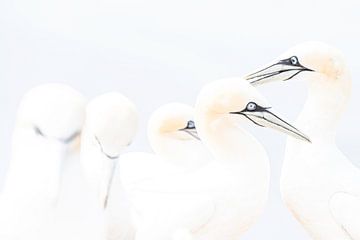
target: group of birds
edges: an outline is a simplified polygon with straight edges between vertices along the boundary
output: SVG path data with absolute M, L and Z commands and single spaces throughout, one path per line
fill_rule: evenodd
M 56 84 L 48 84 L 34 88 L 25 95 L 19 109 L 12 145 L 12 157 L 5 184 L 0 196 L 0 239 L 11 240 L 39 239 L 49 223 L 56 208 L 62 181 L 63 162 L 68 153 L 80 149 L 80 160 L 84 176 L 91 188 L 95 190 L 99 210 L 104 212 L 104 240 L 237 240 L 257 221 L 267 203 L 270 171 L 268 156 L 262 144 L 242 126 L 247 123 L 261 127 L 272 128 L 288 135 L 281 179 L 281 191 L 284 202 L 294 216 L 315 240 L 360 240 L 360 171 L 338 149 L 335 142 L 336 129 L 351 93 L 351 77 L 341 52 L 333 47 L 319 42 L 307 42 L 291 48 L 266 67 L 242 78 L 223 79 L 208 83 L 199 93 L 194 107 L 179 103 L 171 103 L 161 107 L 153 113 L 148 125 L 148 139 L 154 153 L 137 152 L 123 153 L 124 149 L 131 144 L 136 133 L 138 116 L 136 106 L 127 98 L 116 92 L 102 95 L 89 102 L 78 92 L 67 86 Z M 278 81 L 288 84 L 303 79 L 308 82 L 308 98 L 294 127 L 272 112 L 270 105 L 255 87 L 269 82 Z

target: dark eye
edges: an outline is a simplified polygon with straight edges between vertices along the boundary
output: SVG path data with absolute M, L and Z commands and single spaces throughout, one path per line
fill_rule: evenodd
M 298 64 L 298 60 L 296 56 L 294 56 L 290 58 L 290 61 L 292 65 L 297 65 Z
M 190 129 L 194 129 L 195 128 L 195 124 L 194 121 L 190 120 L 189 122 L 188 120 L 187 127 L 186 128 Z
M 257 104 L 253 102 L 251 102 L 247 104 L 246 109 L 249 111 L 253 111 L 257 109 Z

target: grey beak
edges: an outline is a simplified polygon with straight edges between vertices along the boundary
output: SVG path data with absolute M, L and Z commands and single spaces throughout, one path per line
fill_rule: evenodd
M 185 132 L 194 138 L 198 140 L 201 140 L 196 129 L 194 121 L 190 120 L 189 120 L 186 127 L 181 129 L 179 129 L 179 131 L 183 131 Z
M 114 177 L 117 164 L 117 160 L 110 160 L 110 158 L 105 167 L 106 168 L 104 173 L 102 185 L 100 191 L 100 200 L 102 203 L 103 210 L 104 209 L 106 209 L 108 205 L 108 201 L 110 196 L 111 189 Z
M 103 177 L 101 182 L 99 196 L 100 194 L 100 201 L 103 209 L 107 208 L 109 198 L 114 177 L 118 161 L 120 155 L 115 155 L 113 156 L 106 153 L 98 137 L 94 136 L 96 141 L 98 144 L 102 153 L 106 158 L 106 161 L 104 161 L 103 170 Z
M 281 60 L 262 69 L 254 72 L 244 78 L 249 81 L 252 85 L 259 85 L 271 82 L 278 81 L 286 81 L 291 79 L 302 72 L 307 71 L 314 71 L 301 65 L 296 56 L 287 59 Z
M 63 144 L 69 144 L 75 140 L 81 133 L 81 131 L 80 130 L 76 131 L 67 137 L 63 138 L 56 137 L 50 136 L 47 135 L 43 133 L 43 132 L 38 126 L 34 126 L 34 130 L 36 134 L 45 138 L 52 139 L 53 139 Z
M 261 127 L 264 127 L 271 128 L 284 133 L 293 137 L 304 141 L 311 142 L 310 138 L 306 136 L 306 135 L 296 128 L 273 113 L 268 110 L 270 108 L 266 108 L 259 106 L 254 110 L 250 110 L 252 111 L 246 109 L 238 112 L 231 112 L 231 114 L 239 114 L 244 116 L 249 120 L 255 124 Z

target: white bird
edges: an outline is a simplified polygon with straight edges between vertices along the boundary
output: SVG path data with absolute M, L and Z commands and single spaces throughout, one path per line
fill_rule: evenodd
M 61 184 L 62 164 L 74 141 L 80 133 L 84 121 L 85 99 L 81 94 L 67 86 L 59 84 L 47 84 L 32 89 L 24 96 L 19 107 L 17 119 L 12 142 L 12 156 L 5 183 L 0 200 L 0 238 L 5 240 L 10 239 L 24 240 L 46 238 L 46 226 L 52 219 Z
M 304 107 L 297 121 L 297 125 L 310 136 L 312 144 L 306 143 L 292 139 L 288 139 L 281 179 L 281 190 L 284 202 L 296 218 L 314 239 L 325 240 L 339 240 L 360 239 L 360 170 L 350 162 L 338 148 L 336 144 L 336 132 L 340 118 L 346 108 L 351 92 L 351 77 L 343 56 L 340 51 L 323 43 L 315 42 L 308 42 L 297 46 L 289 50 L 278 58 L 275 62 L 268 67 L 248 76 L 247 79 L 256 85 L 272 81 L 306 79 L 308 84 L 308 97 Z
M 123 193 L 121 184 L 117 184 L 114 180 L 116 173 L 116 167 L 118 163 L 118 159 L 125 148 L 131 144 L 136 133 L 138 124 L 138 114 L 135 106 L 131 101 L 121 94 L 116 92 L 110 92 L 97 97 L 88 104 L 86 111 L 86 118 L 83 130 L 80 157 L 84 173 L 90 184 L 95 190 L 99 199 L 101 209 L 106 209 L 105 233 L 107 239 L 133 239 L 132 235 L 134 231 L 131 224 L 127 198 Z
M 248 83 L 240 79 L 221 80 L 211 83 L 204 88 L 198 97 L 195 109 L 195 121 L 200 137 L 213 156 L 209 163 L 195 171 L 177 171 L 165 165 L 165 162 L 153 155 L 141 153 L 131 153 L 121 156 L 119 163 L 120 176 L 125 190 L 128 195 L 135 218 L 136 240 L 164 240 L 174 239 L 191 240 L 200 239 L 204 240 L 219 239 L 237 239 L 255 222 L 262 211 L 267 200 L 269 180 L 269 164 L 267 155 L 261 144 L 251 135 L 238 125 L 243 121 L 277 129 L 298 138 L 308 140 L 301 132 L 270 112 L 269 106 L 263 97 Z M 145 167 L 142 171 L 137 171 L 134 162 L 143 160 L 151 161 L 152 168 Z M 151 176 L 151 171 L 160 172 L 155 170 L 159 168 L 163 174 Z M 148 175 L 144 178 L 144 172 L 148 170 Z M 139 170 L 142 165 L 136 165 Z
M 102 194 L 100 198 L 102 203 L 109 201 L 106 207 L 107 217 L 107 239 L 133 239 L 134 229 L 128 209 L 129 206 L 125 195 L 122 191 L 121 181 L 115 181 L 119 178 L 116 174 L 115 164 L 109 164 L 108 154 L 102 152 L 105 146 L 102 141 L 100 149 L 100 141 L 94 140 L 95 132 L 99 132 L 106 139 L 110 131 L 113 135 L 113 138 L 121 142 L 119 146 L 119 150 L 116 156 L 119 156 L 122 148 L 131 142 L 136 129 L 137 116 L 135 114 L 134 106 L 131 102 L 120 95 L 111 94 L 107 94 L 96 99 L 91 102 L 88 107 L 85 127 L 83 132 L 81 159 L 90 179 L 100 183 L 99 179 L 103 179 L 103 184 L 99 187 Z M 179 168 L 179 171 L 196 169 L 204 164 L 204 162 L 210 160 L 206 150 L 201 143 L 197 135 L 193 119 L 194 115 L 193 108 L 184 104 L 176 103 L 171 103 L 161 107 L 152 114 L 148 124 L 148 136 L 150 144 L 157 155 L 174 165 L 174 169 Z M 134 171 L 147 171 L 155 175 L 155 171 L 150 171 L 153 162 L 145 160 L 145 162 L 135 165 Z M 115 123 L 118 123 L 119 128 L 115 131 L 111 130 Z M 124 134 L 123 131 L 127 131 L 132 128 L 132 134 Z M 105 200 L 107 196 L 111 196 L 111 201 Z M 110 129 L 104 131 L 104 126 Z M 90 132 L 89 128 L 94 129 Z M 95 175 L 99 176 L 94 179 Z M 163 174 L 158 172 L 156 174 Z
M 198 136 L 194 120 L 194 108 L 188 105 L 180 103 L 169 103 L 158 108 L 152 115 L 148 124 L 148 139 L 154 153 L 165 160 L 182 168 L 187 171 L 195 170 L 203 166 L 211 159 L 210 153 L 200 140 Z

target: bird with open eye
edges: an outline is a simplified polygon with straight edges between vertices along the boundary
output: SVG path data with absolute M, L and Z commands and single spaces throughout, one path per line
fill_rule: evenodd
M 315 240 L 341 240 L 360 239 L 360 170 L 341 152 L 336 143 L 336 134 L 341 117 L 349 101 L 351 90 L 351 78 L 349 70 L 343 55 L 338 49 L 321 42 L 307 42 L 298 45 L 288 50 L 266 67 L 247 76 L 247 80 L 254 85 L 261 85 L 265 83 L 276 81 L 285 81 L 287 85 L 295 81 L 306 81 L 308 88 L 308 96 L 303 109 L 298 117 L 297 125 L 311 136 L 312 145 L 290 138 L 287 141 L 284 163 L 281 175 L 281 189 L 283 200 L 294 216 Z
M 203 146 L 197 134 L 192 107 L 178 103 L 172 103 L 162 106 L 153 113 L 148 124 L 148 136 L 149 142 L 155 154 L 145 153 L 132 153 L 129 161 L 123 161 L 122 150 L 133 140 L 136 130 L 138 114 L 134 105 L 130 100 L 118 93 L 109 93 L 93 99 L 88 105 L 82 143 L 81 160 L 90 182 L 95 186 L 99 186 L 100 202 L 100 207 L 104 209 L 106 221 L 106 239 L 134 239 L 136 226 L 133 217 L 136 211 L 131 211 L 131 196 L 124 191 L 124 184 L 128 182 L 121 180 L 128 176 L 136 182 L 146 179 L 156 179 L 165 175 L 182 173 L 192 171 L 204 165 L 209 159 L 207 150 Z M 143 199 L 148 205 L 152 199 Z M 165 163 L 159 167 L 159 162 Z
M 137 240 L 182 239 L 190 239 L 195 240 L 206 239 L 210 240 L 221 239 L 237 240 L 254 224 L 261 214 L 267 201 L 270 173 L 268 156 L 262 145 L 249 133 L 240 126 L 244 123 L 252 123 L 256 126 L 273 128 L 308 143 L 310 139 L 300 131 L 270 111 L 269 104 L 250 84 L 240 78 L 217 80 L 205 86 L 198 95 L 194 113 L 194 121 L 176 121 L 171 121 L 164 124 L 150 124 L 155 132 L 154 135 L 161 133 L 163 140 L 170 144 L 170 138 L 182 141 L 192 138 L 197 141 L 189 131 L 193 129 L 193 122 L 204 148 L 209 152 L 209 158 L 206 163 L 190 171 L 175 167 L 168 161 L 158 156 L 144 153 L 129 153 L 121 156 L 119 162 L 121 166 L 119 176 L 130 202 L 136 221 L 133 222 Z M 172 111 L 175 107 L 168 107 L 170 120 L 178 114 Z M 166 155 L 177 154 L 178 150 L 174 148 Z M 142 173 L 139 167 L 142 164 L 147 164 Z M 154 149 L 162 149 L 155 144 Z M 161 114 L 153 120 L 162 118 Z M 177 143 L 180 149 L 184 147 Z

